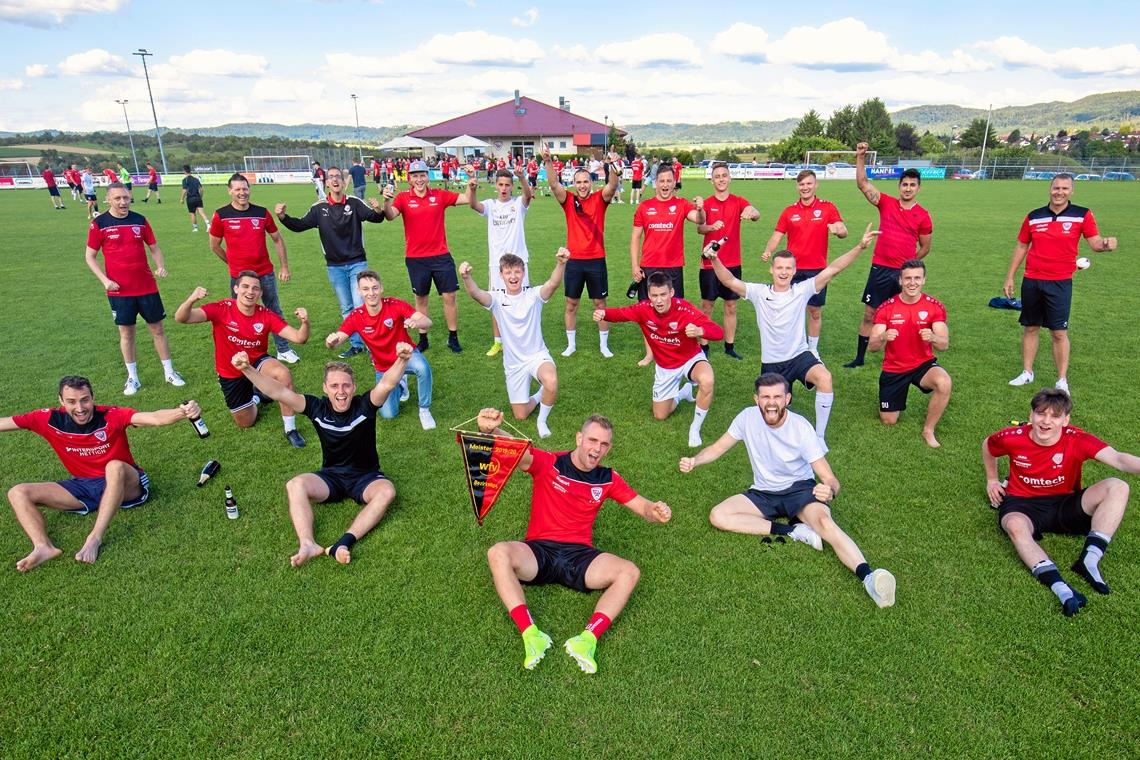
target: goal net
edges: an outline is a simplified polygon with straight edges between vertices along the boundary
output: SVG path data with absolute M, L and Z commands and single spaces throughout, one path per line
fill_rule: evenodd
M 21 161 L 5 160 L 0 162 L 0 177 L 19 178 L 35 178 L 40 176 L 40 172 L 35 169 L 28 161 Z
M 243 157 L 245 171 L 256 173 L 283 172 L 309 172 L 312 162 L 310 156 L 306 155 L 250 155 Z

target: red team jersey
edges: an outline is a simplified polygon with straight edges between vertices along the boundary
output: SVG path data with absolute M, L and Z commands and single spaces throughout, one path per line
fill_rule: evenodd
M 55 176 L 53 172 L 49 167 L 42 172 L 42 176 L 49 188 L 57 185 Z
M 158 176 L 157 171 L 154 167 L 148 168 L 148 184 L 158 184 Z
M 571 190 L 567 194 L 562 206 L 566 218 L 567 234 L 566 247 L 570 250 L 572 260 L 605 259 L 604 236 L 605 220 L 609 205 L 603 200 L 601 191 L 593 192 L 584 200 Z
M 658 314 L 647 299 L 631 306 L 605 309 L 605 322 L 637 322 L 650 345 L 656 364 L 666 369 L 675 369 L 681 367 L 690 359 L 702 352 L 698 339 L 689 337 L 684 333 L 687 324 L 696 324 L 704 329 L 704 337 L 709 340 L 722 340 L 724 335 L 723 329 L 686 300 L 673 297 L 670 309 L 664 314 Z
M 932 234 L 932 221 L 928 212 L 917 203 L 909 209 L 903 209 L 898 199 L 885 193 L 880 195 L 878 206 L 880 216 L 879 235 L 875 243 L 872 264 L 897 269 L 906 261 L 914 258 L 917 250 L 918 236 Z
M 807 207 L 798 201 L 784 209 L 775 226 L 775 231 L 783 233 L 787 236 L 787 249 L 795 255 L 797 269 L 824 269 L 828 263 L 828 224 L 843 221 L 837 209 L 831 202 L 817 198 Z
M 371 354 L 373 365 L 377 371 L 384 372 L 392 366 L 396 357 L 396 345 L 399 341 L 415 345 L 404 326 L 404 321 L 415 313 L 414 308 L 406 302 L 396 298 L 383 297 L 381 301 L 380 311 L 374 316 L 369 314 L 366 306 L 356 307 L 347 315 L 338 330 L 349 335 L 358 332 Z
M 226 258 L 230 276 L 235 279 L 241 271 L 250 270 L 261 276 L 272 273 L 274 269 L 269 257 L 266 242 L 267 234 L 277 233 L 276 221 L 266 208 L 251 204 L 246 210 L 235 209 L 231 204 L 217 209 L 212 218 L 209 230 L 210 235 L 224 240 L 226 247 Z
M 638 495 L 612 468 L 597 467 L 588 472 L 582 472 L 573 465 L 570 452 L 552 453 L 531 447 L 532 462 L 526 471 L 532 478 L 532 507 L 525 540 L 548 540 L 592 546 L 592 528 L 603 502 L 608 498 L 626 504 Z
M 947 317 L 945 307 L 938 300 L 921 293 L 918 301 L 912 305 L 904 302 L 900 296 L 894 296 L 879 306 L 874 315 L 874 324 L 883 324 L 889 329 L 897 329 L 899 333 L 895 340 L 885 343 L 882 371 L 892 373 L 909 372 L 935 357 L 930 343 L 923 341 L 919 334 L 920 329 L 931 329 L 935 322 L 946 322 Z
M 242 313 L 233 299 L 223 299 L 200 307 L 212 324 L 215 353 L 215 370 L 220 377 L 234 379 L 242 377 L 243 373 L 232 366 L 231 359 L 235 354 L 244 351 L 248 353 L 250 363 L 255 364 L 258 359 L 267 354 L 270 333 L 279 333 L 287 324 L 280 316 L 259 304 L 255 306 L 253 315 L 247 316 Z
M 157 242 L 148 221 L 140 214 L 131 211 L 121 219 L 108 212 L 99 215 L 90 223 L 86 246 L 96 251 L 103 251 L 107 277 L 119 284 L 119 290 L 108 293 L 115 296 L 139 296 L 157 293 L 158 289 L 154 276 L 150 269 L 144 244 L 154 246 Z
M 79 427 L 64 409 L 43 409 L 12 417 L 13 421 L 19 428 L 39 434 L 52 446 L 65 469 L 75 478 L 104 478 L 106 465 L 112 461 L 121 461 L 137 467 L 130 451 L 125 431 L 137 410 L 124 407 L 96 406 L 91 422 Z
M 643 162 L 639 159 L 635 159 L 631 165 L 632 174 L 631 179 L 634 181 L 639 181 L 643 180 L 645 167 Z
M 717 252 L 718 257 L 726 267 L 742 266 L 740 237 L 741 215 L 750 204 L 746 199 L 730 194 L 722 201 L 713 196 L 705 200 L 706 225 L 713 225 L 717 221 L 724 221 L 724 227 L 718 231 L 707 233 L 704 237 L 702 248 L 715 241 L 727 236 L 728 240 Z M 701 269 L 712 269 L 712 261 L 701 256 Z
M 392 204 L 403 215 L 407 258 L 421 258 L 445 254 L 449 252 L 444 221 L 445 208 L 456 205 L 458 194 L 445 190 L 429 188 L 424 198 L 417 195 L 412 191 L 403 191 L 397 195 Z
M 990 454 L 995 457 L 1010 456 L 1010 476 L 1006 491 L 1008 495 L 1018 497 L 1054 496 L 1071 494 L 1081 489 L 1082 462 L 1093 458 L 1109 444 L 1076 427 L 1066 426 L 1058 442 L 1050 447 L 1034 442 L 1030 435 L 1031 424 L 1001 430 L 990 435 L 986 442 Z
M 115 171 L 110 169 L 106 169 L 102 171 L 105 177 L 106 176 L 109 182 L 113 183 L 120 181 Z
M 687 199 L 675 197 L 663 202 L 655 197 L 639 203 L 632 226 L 644 229 L 641 264 L 644 267 L 684 267 L 684 226 L 686 215 L 696 207 Z
M 1025 269 L 1025 277 L 1043 280 L 1069 280 L 1076 269 L 1076 262 L 1080 237 L 1090 238 L 1099 235 L 1095 218 L 1089 209 L 1069 204 L 1057 215 L 1047 206 L 1031 211 L 1024 220 L 1018 236 L 1019 242 L 1029 246 Z

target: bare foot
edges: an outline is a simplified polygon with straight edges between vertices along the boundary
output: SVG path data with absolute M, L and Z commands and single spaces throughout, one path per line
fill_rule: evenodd
M 93 537 L 88 537 L 80 551 L 76 553 L 75 558 L 77 561 L 88 564 L 94 564 L 98 558 L 101 545 L 101 540 Z
M 923 430 L 922 433 L 924 439 L 928 446 L 932 448 L 939 448 L 941 445 L 934 435 L 934 431 L 930 430 Z
M 333 555 L 336 561 L 341 564 L 349 564 L 351 561 L 351 554 L 349 549 L 346 546 L 342 545 L 337 547 L 335 554 Z
M 298 552 L 290 557 L 290 562 L 293 567 L 299 567 L 311 559 L 324 554 L 324 549 L 319 545 L 311 541 L 307 541 L 300 544 Z
M 32 552 L 16 563 L 16 569 L 20 572 L 28 572 L 41 564 L 62 554 L 62 550 L 50 544 L 49 545 L 40 547 L 35 547 Z
M 648 365 L 653 362 L 653 357 L 651 354 L 646 356 L 638 362 L 638 366 L 643 367 Z

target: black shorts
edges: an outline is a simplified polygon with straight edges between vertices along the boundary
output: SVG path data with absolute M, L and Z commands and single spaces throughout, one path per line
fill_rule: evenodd
M 1049 533 L 1073 535 L 1086 535 L 1091 529 L 1091 517 L 1080 507 L 1085 488 L 1069 494 L 1032 497 L 1005 496 L 998 509 L 999 526 L 1001 520 L 1006 514 L 1015 513 L 1024 514 L 1032 521 L 1035 541 L 1041 539 L 1043 533 Z
M 1072 293 L 1072 279 L 1062 280 L 1042 280 L 1030 278 L 1023 278 L 1021 289 L 1022 308 L 1019 321 L 1022 326 L 1043 326 L 1050 330 L 1067 330 L 1070 312 Z
M 237 378 L 226 378 L 219 376 L 218 379 L 226 405 L 231 413 L 235 413 L 253 404 L 253 396 L 257 393 L 255 387 L 249 379 L 243 375 Z M 271 357 L 267 353 L 253 361 L 252 365 L 256 368 Z
M 912 370 L 898 373 L 886 372 L 881 372 L 879 380 L 879 392 L 880 410 L 884 412 L 900 412 L 906 409 L 909 388 L 911 384 L 925 394 L 931 393 L 933 389 L 925 388 L 920 384 L 921 380 L 932 367 L 940 367 L 936 359 L 930 359 Z
M 738 300 L 740 296 L 718 280 L 714 269 L 699 269 L 699 281 L 701 300 L 712 302 L 718 298 L 728 301 Z M 739 280 L 742 276 L 742 268 L 740 265 L 726 268 Z
M 188 198 L 186 200 L 187 211 L 192 214 L 198 209 L 203 209 L 203 201 L 200 197 L 194 198 Z
M 761 374 L 773 372 L 782 375 L 788 382 L 790 387 L 793 382 L 798 381 L 809 389 L 815 388 L 814 384 L 808 382 L 806 378 L 807 373 L 816 365 L 823 365 L 822 361 L 809 350 L 801 353 L 789 360 L 769 363 L 762 361 Z
M 868 276 L 862 299 L 864 304 L 876 309 L 885 301 L 901 292 L 901 286 L 899 280 L 900 270 L 893 268 L 872 264 Z
M 528 183 L 532 188 L 537 186 L 537 175 L 528 175 Z
M 642 183 L 646 180 L 636 179 L 631 179 L 629 182 L 630 186 L 635 190 L 640 190 Z
M 380 185 L 382 181 L 381 176 L 382 175 L 376 174 L 374 175 L 373 176 L 373 180 L 375 184 Z
M 329 490 L 329 495 L 323 503 L 340 501 L 350 498 L 361 504 L 365 504 L 364 492 L 374 481 L 387 479 L 383 472 L 379 470 L 370 471 L 349 467 L 325 467 L 313 473 L 324 481 Z
M 564 288 L 566 298 L 575 299 L 580 299 L 584 286 L 590 299 L 605 299 L 608 295 L 608 272 L 605 258 L 596 259 L 570 259 L 567 263 L 564 276 Z
M 76 184 L 77 183 L 68 182 L 68 188 L 73 191 L 76 191 L 80 190 L 80 185 Z
M 529 540 L 524 543 L 530 548 L 536 559 L 538 567 L 536 575 L 532 580 L 523 582 L 529 585 L 545 585 L 551 583 L 556 583 L 571 589 L 584 592 L 589 591 L 586 585 L 585 578 L 589 565 L 603 552 L 588 545 L 544 540 Z
M 132 182 L 124 180 L 123 183 L 125 188 L 129 191 L 131 191 L 133 186 Z
M 413 293 L 422 297 L 430 294 L 433 281 L 439 294 L 455 293 L 459 287 L 456 269 L 453 258 L 449 252 L 435 256 L 414 258 L 406 258 L 406 264 Z
M 796 518 L 799 512 L 807 505 L 817 501 L 812 491 L 816 484 L 814 480 L 806 479 L 796 482 L 785 490 L 773 492 L 769 491 L 761 491 L 751 488 L 742 494 L 752 502 L 766 519 L 771 519 L 782 517 L 790 520 Z
M 151 294 L 136 296 L 126 296 L 108 295 L 114 323 L 120 326 L 135 326 L 137 317 L 141 315 L 147 324 L 154 324 L 160 322 L 166 317 L 160 294 L 156 292 Z
M 648 297 L 648 281 L 650 276 L 655 273 L 660 272 L 667 274 L 670 278 L 677 298 L 684 298 L 684 271 L 683 267 L 643 267 L 644 276 L 638 285 L 638 300 L 646 300 Z
M 84 197 L 86 201 L 91 202 L 97 202 L 97 195 L 94 193 L 84 193 Z
M 677 179 L 675 186 L 675 190 L 680 190 L 682 187 L 682 182 L 680 176 L 678 176 Z
M 148 183 L 147 188 L 148 186 L 148 190 L 157 192 L 158 190 L 158 184 L 156 183 Z
M 84 506 L 80 508 L 68 511 L 74 514 L 84 515 L 98 510 L 106 485 L 106 477 L 93 477 L 89 478 L 74 478 L 63 480 L 55 481 Z M 128 509 L 143 504 L 148 500 L 150 493 L 150 484 L 148 475 L 135 464 L 135 469 L 138 474 L 141 493 L 138 497 L 125 501 L 118 506 L 123 509 Z
M 53 184 L 48 186 L 47 189 L 50 195 L 56 197 L 60 197 L 60 192 L 58 186 Z
M 798 269 L 792 280 L 793 284 L 813 278 L 823 271 L 822 269 Z M 815 307 L 822 307 L 826 304 L 827 285 L 824 288 L 809 298 L 807 305 Z

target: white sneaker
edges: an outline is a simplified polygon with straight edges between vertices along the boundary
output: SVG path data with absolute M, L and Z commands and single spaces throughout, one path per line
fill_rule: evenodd
M 399 399 L 401 403 L 409 400 L 410 396 L 410 390 L 406 379 L 401 380 L 399 387 L 400 389 L 400 395 Z
M 300 361 L 299 355 L 292 349 L 276 353 L 276 358 L 280 361 L 289 364 L 294 364 Z
M 1023 386 L 1032 383 L 1034 380 L 1034 374 L 1029 371 L 1022 371 L 1019 375 L 1012 379 L 1009 383 L 1010 386 Z
M 182 387 L 186 385 L 186 382 L 180 374 L 176 371 L 173 370 L 169 373 L 165 375 L 165 381 L 175 387 Z
M 199 232 L 199 229 L 197 225 L 194 225 L 192 228 L 192 232 Z
M 890 572 L 884 569 L 876 569 L 863 580 L 865 589 L 879 608 L 883 608 L 893 606 L 895 602 L 896 580 Z
M 817 551 L 822 551 L 823 547 L 823 543 L 821 537 L 810 526 L 805 523 L 799 523 L 793 527 L 790 536 L 793 540 L 807 544 Z
M 128 378 L 124 386 L 123 395 L 128 396 L 134 396 L 141 388 L 141 384 L 138 379 Z
M 1062 390 L 1067 393 L 1070 393 L 1069 385 L 1066 378 L 1059 378 L 1055 384 L 1055 388 Z
M 420 423 L 423 430 L 431 430 L 436 428 L 436 423 L 429 409 L 420 407 L 419 410 Z
M 600 347 L 600 352 L 604 358 L 613 358 L 614 356 L 613 352 L 607 347 Z
M 576 347 L 568 346 L 560 355 L 563 357 L 568 357 L 573 355 L 576 351 Z
M 690 448 L 700 447 L 703 443 L 699 429 L 690 426 L 688 438 L 688 444 Z

